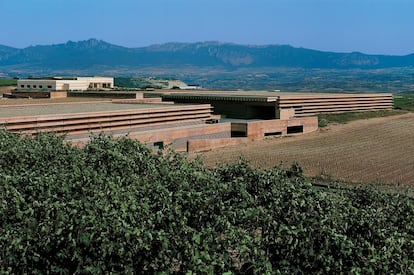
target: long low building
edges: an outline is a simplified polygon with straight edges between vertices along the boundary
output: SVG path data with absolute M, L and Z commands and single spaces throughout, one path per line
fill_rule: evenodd
M 147 104 L 147 99 L 133 99 L 102 102 L 49 104 L 14 106 L 6 105 L 0 107 L 0 124 L 8 130 L 28 135 L 35 135 L 39 132 L 54 132 L 58 134 L 65 134 L 67 139 L 76 144 L 82 144 L 87 142 L 91 133 L 98 133 L 102 132 L 116 136 L 122 136 L 127 135 L 144 143 L 153 148 L 162 148 L 167 145 L 178 151 L 195 151 L 204 150 L 256 140 L 262 139 L 268 136 L 277 136 L 306 133 L 318 130 L 317 117 L 283 120 L 278 119 L 268 120 L 220 121 L 212 113 L 212 108 L 210 104 L 174 104 L 168 103 L 164 104 L 158 103 Z
M 160 96 L 165 101 L 171 101 L 183 103 L 200 103 L 211 104 L 214 108 L 214 112 L 223 116 L 234 118 L 248 119 L 252 118 L 263 119 L 287 119 L 293 117 L 300 117 L 313 116 L 320 113 L 330 113 L 353 112 L 380 110 L 388 110 L 393 108 L 393 98 L 391 93 L 377 93 L 373 94 L 363 93 L 359 94 L 343 93 L 303 93 L 281 92 L 255 91 L 199 91 L 195 92 L 181 91 L 155 91 L 153 92 L 147 92 L 145 96 Z
M 392 94 L 388 93 L 364 94 L 328 94 L 320 93 L 314 94 L 311 93 L 307 94 L 292 94 L 279 96 L 277 103 L 277 106 L 281 113 L 290 111 L 291 109 L 295 117 L 313 116 L 322 113 L 332 113 L 355 112 L 367 111 L 384 110 L 392 109 L 393 105 L 393 101 Z
M 11 131 L 32 135 L 36 135 L 40 131 L 53 132 L 66 135 L 67 139 L 80 144 L 87 142 L 91 133 L 103 132 L 117 136 L 127 135 L 154 148 L 162 148 L 167 145 L 178 151 L 192 151 L 207 150 L 228 145 L 233 145 L 274 136 L 294 135 L 312 132 L 318 129 L 318 119 L 315 115 L 321 113 L 335 113 L 357 111 L 384 110 L 393 108 L 392 94 L 337 94 L 315 93 L 293 93 L 258 91 L 183 91 L 161 90 L 121 95 L 130 98 L 101 102 L 50 104 L 15 106 L 0 106 L 0 125 Z M 66 94 L 92 96 L 106 94 L 102 92 L 91 93 L 87 92 L 77 93 L 62 92 Z M 121 92 L 108 92 L 107 96 L 112 97 Z
M 50 77 L 52 78 L 25 79 L 21 79 L 17 80 L 17 89 L 25 91 L 30 90 L 36 91 L 37 90 L 62 91 L 84 91 L 89 89 L 93 90 L 102 89 L 112 89 L 114 86 L 114 79 L 110 77 L 75 77 L 71 78 L 65 77 Z

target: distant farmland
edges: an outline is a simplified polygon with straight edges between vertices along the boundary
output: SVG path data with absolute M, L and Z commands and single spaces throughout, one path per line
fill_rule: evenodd
M 287 167 L 296 160 L 304 170 L 306 176 L 329 176 L 333 178 L 357 182 L 375 182 L 414 185 L 414 112 L 402 115 L 364 120 L 359 120 L 343 125 L 335 125 L 311 134 L 301 136 L 269 139 L 252 143 L 246 145 L 229 147 L 200 154 L 208 166 L 212 166 L 219 162 L 233 162 L 241 155 L 247 158 L 253 166 L 270 168 L 283 162 Z

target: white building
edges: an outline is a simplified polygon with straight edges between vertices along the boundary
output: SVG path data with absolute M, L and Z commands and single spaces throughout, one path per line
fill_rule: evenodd
M 44 90 L 61 91 L 59 90 L 68 91 L 82 91 L 90 89 L 94 90 L 101 89 L 110 89 L 114 87 L 114 79 L 110 77 L 77 77 L 73 78 L 55 77 L 50 78 L 38 79 L 19 79 L 17 82 L 17 90 Z

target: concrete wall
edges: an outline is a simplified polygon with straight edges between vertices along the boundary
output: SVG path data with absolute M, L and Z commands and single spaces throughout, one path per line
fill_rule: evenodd
M 249 141 L 260 140 L 264 139 L 267 136 L 280 136 L 296 134 L 309 133 L 318 130 L 318 122 L 317 117 L 309 117 L 305 118 L 284 120 L 269 120 L 257 121 L 242 123 L 231 123 L 231 129 L 232 133 L 236 132 L 240 133 L 244 131 L 245 137 L 220 138 L 216 139 L 190 139 L 187 143 L 187 151 L 190 152 L 204 151 L 218 148 L 226 146 L 241 144 Z M 292 128 L 294 133 L 289 133 Z M 299 129 L 303 131 L 295 133 Z
M 113 78 L 103 77 L 79 77 L 75 79 L 22 79 L 17 81 L 17 89 L 22 90 L 78 90 L 82 91 L 86 90 L 90 88 L 95 89 L 110 88 L 114 88 L 114 82 Z
M 392 94 L 388 93 L 382 94 L 318 94 L 296 95 L 285 95 L 280 96 L 278 103 L 280 109 L 280 113 L 286 112 L 287 110 L 294 109 L 296 117 L 312 116 L 321 113 L 331 113 L 354 112 L 377 110 L 385 110 L 392 109 L 393 103 Z
M 295 109 L 293 108 L 289 108 L 285 109 L 277 109 L 277 113 L 276 118 L 279 119 L 283 120 L 290 119 L 295 117 Z
M 66 98 L 67 96 L 67 92 L 65 91 L 54 91 L 56 92 L 51 92 L 50 91 L 49 96 L 51 99 L 58 98 Z
M 250 140 L 258 140 L 262 139 L 266 136 L 279 135 L 287 135 L 289 131 L 289 127 L 303 126 L 303 133 L 307 133 L 318 130 L 318 121 L 317 117 L 308 117 L 307 118 L 284 120 L 268 120 L 251 122 L 247 123 L 247 138 Z
M 162 96 L 164 100 L 187 103 L 208 103 L 214 105 L 214 113 L 222 114 L 224 117 L 246 119 L 275 119 L 273 118 L 287 119 L 292 116 L 290 108 L 295 110 L 295 117 L 300 117 L 313 116 L 320 113 L 328 113 L 355 112 L 375 110 L 383 110 L 392 109 L 393 105 L 392 94 L 388 93 L 367 94 L 367 93 L 356 94 L 342 93 L 294 93 L 280 92 L 258 91 L 213 91 L 201 90 L 196 92 L 185 92 L 187 91 L 173 92 L 156 91 L 157 96 Z
M 111 88 L 115 87 L 114 86 L 114 79 L 109 77 L 78 77 L 77 80 L 79 81 L 83 81 L 88 83 L 88 87 L 92 89 Z
M 143 129 L 146 127 L 163 126 L 167 127 L 179 123 L 203 123 L 203 121 L 210 119 L 211 113 L 211 105 L 189 105 L 185 106 L 163 105 L 159 105 L 152 108 L 141 108 L 126 110 L 92 112 L 59 114 L 37 115 L 28 116 L 8 117 L 0 118 L 0 125 L 4 125 L 7 130 L 31 134 L 35 134 L 40 131 L 48 132 L 64 133 L 71 135 L 94 132 L 122 130 L 130 130 Z M 49 105 L 33 106 L 33 108 L 46 108 Z M 13 108 L 11 107 L 2 107 L 5 108 Z M 93 103 L 91 107 L 93 110 Z
M 85 81 L 73 80 L 53 80 L 33 79 L 26 80 L 17 80 L 17 89 L 22 90 L 58 90 L 56 91 L 63 90 L 86 90 L 89 86 L 89 82 Z
M 82 90 L 87 90 L 89 86 L 89 82 L 82 80 L 57 80 L 56 83 L 56 90 L 79 90 L 84 91 Z
M 143 98 L 143 94 L 139 92 L 135 92 L 115 91 L 90 91 L 76 92 L 77 91 L 68 93 L 68 97 L 81 97 L 85 98 L 92 97 L 90 98 L 97 97 L 101 98 L 118 99 L 139 99 Z
M 17 89 L 20 90 L 28 90 L 32 89 L 43 90 L 41 89 L 50 90 L 57 90 L 56 80 L 49 80 L 29 79 L 24 79 L 20 80 L 21 79 L 17 80 Z
M 187 145 L 187 150 L 188 152 L 192 152 L 205 151 L 219 148 L 227 146 L 236 145 L 248 142 L 248 138 L 218 138 L 216 139 L 194 139 L 188 140 Z
M 169 127 L 152 130 L 129 132 L 128 137 L 144 143 L 151 148 L 156 149 L 157 145 L 162 144 L 164 148 L 168 146 L 177 151 L 192 151 L 205 150 L 209 143 L 213 146 L 213 144 L 224 146 L 225 145 L 235 144 L 234 139 L 229 139 L 231 126 L 230 123 L 222 123 L 218 124 L 203 124 L 175 127 Z M 74 145 L 81 146 L 88 142 L 89 138 L 71 138 L 69 135 L 68 138 Z M 123 136 L 126 134 L 114 134 L 115 137 Z M 228 138 L 220 138 L 216 139 L 217 136 L 223 136 Z M 205 140 L 204 144 L 201 140 Z
M 162 141 L 166 146 L 173 144 L 176 140 L 183 139 L 183 138 L 189 140 L 192 138 L 198 138 L 201 136 L 208 136 L 216 134 L 225 133 L 231 134 L 230 133 L 231 126 L 230 123 L 222 123 L 218 124 L 202 124 L 198 125 L 156 130 L 140 132 L 133 132 L 129 133 L 129 137 L 140 141 L 147 144 Z M 172 148 L 179 151 L 187 151 L 187 143 L 186 142 L 178 146 Z
M 52 98 L 50 99 L 57 98 L 66 98 L 67 96 L 67 92 L 65 91 L 43 91 L 39 90 L 29 91 L 21 90 L 19 91 L 12 91 L 11 94 L 16 97 L 25 98 Z

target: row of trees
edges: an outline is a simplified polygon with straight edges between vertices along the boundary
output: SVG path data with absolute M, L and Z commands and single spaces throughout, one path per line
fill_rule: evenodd
M 279 167 L 269 170 L 254 169 L 245 161 L 210 169 L 204 167 L 201 162 L 189 160 L 177 153 L 154 154 L 140 143 L 126 138 L 116 139 L 100 135 L 95 137 L 83 148 L 72 147 L 61 138 L 50 134 L 40 134 L 32 140 L 0 129 L 0 273 L 98 273 L 109 272 L 226 273 L 309 273 L 414 273 L 414 204 L 410 198 L 397 194 L 390 194 L 368 189 L 316 189 L 302 174 L 301 168 L 295 165 L 288 169 Z

